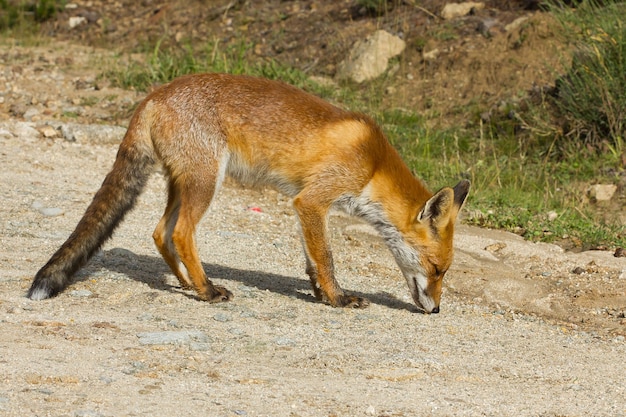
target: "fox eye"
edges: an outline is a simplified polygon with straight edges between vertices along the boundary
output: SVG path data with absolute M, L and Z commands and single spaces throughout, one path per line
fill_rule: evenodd
M 435 276 L 439 279 L 443 277 L 443 276 L 447 271 L 446 269 L 442 269 L 436 265 L 433 265 Z

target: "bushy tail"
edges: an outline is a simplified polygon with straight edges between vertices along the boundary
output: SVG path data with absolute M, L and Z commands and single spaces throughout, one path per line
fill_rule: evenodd
M 142 143 L 133 138 L 133 133 L 129 130 L 118 151 L 113 168 L 106 178 L 74 231 L 67 240 L 36 275 L 27 296 L 35 301 L 55 296 L 67 286 L 78 269 L 82 267 L 112 234 L 127 212 L 132 209 L 140 193 L 143 189 L 152 171 L 154 163 L 154 151 L 149 140 Z

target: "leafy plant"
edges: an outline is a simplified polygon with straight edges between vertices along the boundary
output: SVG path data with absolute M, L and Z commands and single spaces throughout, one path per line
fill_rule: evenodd
M 622 17 L 626 15 L 626 4 L 618 1 L 602 1 L 588 0 L 575 9 L 566 8 L 560 9 L 555 13 L 576 49 L 568 72 L 558 80 L 551 100 L 557 111 L 557 117 L 563 130 L 563 140 L 576 140 L 585 145 L 619 154 L 625 151 L 624 140 L 626 133 L 626 25 Z
M 26 26 L 45 21 L 55 16 L 56 12 L 64 7 L 65 1 L 57 0 L 0 0 L 0 31 L 4 31 L 19 26 Z

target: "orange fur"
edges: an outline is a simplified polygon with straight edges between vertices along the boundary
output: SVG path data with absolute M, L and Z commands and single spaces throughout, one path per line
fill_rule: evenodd
M 272 186 L 291 197 L 301 225 L 308 274 L 316 297 L 336 306 L 364 307 L 369 303 L 363 298 L 344 294 L 335 278 L 327 230 L 327 214 L 332 205 L 368 221 L 378 229 L 402 269 L 416 304 L 428 312 L 439 312 L 441 281 L 451 262 L 454 222 L 469 190 L 469 183 L 463 180 L 454 188 L 445 188 L 434 195 L 409 170 L 375 123 L 368 116 L 343 110 L 287 84 L 253 77 L 218 74 L 203 74 L 181 77 L 151 93 L 136 110 L 120 148 L 115 166 L 72 235 L 35 277 L 28 296 L 37 299 L 53 296 L 67 286 L 73 274 L 109 236 L 132 205 L 155 161 L 161 161 L 169 179 L 167 207 L 153 234 L 157 248 L 183 287 L 195 289 L 202 300 L 223 301 L 233 297 L 227 289 L 212 284 L 203 271 L 195 243 L 196 226 L 218 190 L 225 175 L 229 175 L 248 185 Z M 93 219 L 94 209 L 112 214 L 104 220 Z M 85 227 L 95 222 L 102 224 L 96 233 Z

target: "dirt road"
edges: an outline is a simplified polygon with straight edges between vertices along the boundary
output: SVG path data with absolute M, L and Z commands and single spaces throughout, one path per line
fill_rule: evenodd
M 33 275 L 70 233 L 112 163 L 117 148 L 114 144 L 71 143 L 61 138 L 45 139 L 27 124 L 7 122 L 0 129 L 0 197 L 2 201 L 0 247 L 0 413 L 9 416 L 231 415 L 304 416 L 529 415 L 533 416 L 626 415 L 624 319 L 617 312 L 624 313 L 625 260 L 604 252 L 566 254 L 556 246 L 529 243 L 505 233 L 460 227 L 455 264 L 446 278 L 442 314 L 429 316 L 414 311 L 406 285 L 390 254 L 367 227 L 341 216 L 332 216 L 332 231 L 338 274 L 344 288 L 370 298 L 373 304 L 365 310 L 338 310 L 313 301 L 304 269 L 300 244 L 289 201 L 272 191 L 247 191 L 228 183 L 201 225 L 198 241 L 207 274 L 236 294 L 233 302 L 211 306 L 180 290 L 153 246 L 150 234 L 164 207 L 163 176 L 155 173 L 138 205 L 99 255 L 78 275 L 77 282 L 55 299 L 35 303 L 23 297 Z M 585 270 L 579 274 L 570 273 L 576 266 Z

